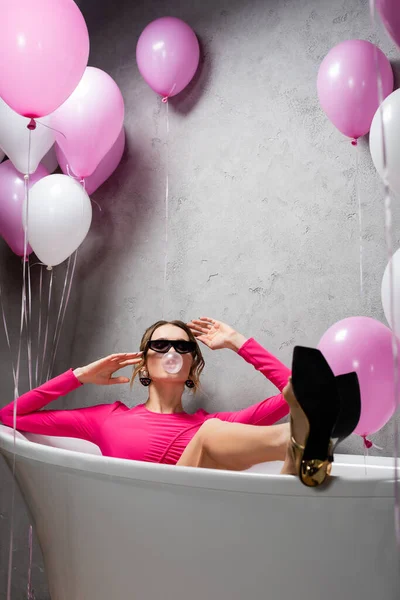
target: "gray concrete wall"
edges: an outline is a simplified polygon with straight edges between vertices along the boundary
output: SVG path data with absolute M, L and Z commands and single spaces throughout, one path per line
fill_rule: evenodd
M 344 39 L 359 37 L 377 42 L 395 64 L 399 55 L 384 34 L 372 35 L 367 0 L 282 0 L 192 0 L 116 1 L 80 0 L 91 36 L 91 64 L 111 73 L 122 90 L 126 105 L 127 152 L 117 172 L 94 196 L 102 210 L 94 206 L 94 221 L 88 237 L 80 251 L 76 277 L 55 371 L 84 364 L 110 352 L 136 350 L 144 328 L 161 317 L 163 301 L 164 237 L 164 207 L 167 148 L 169 152 L 170 215 L 165 317 L 188 319 L 205 314 L 227 322 L 256 339 L 290 365 L 293 344 L 316 345 L 324 332 L 332 323 L 351 315 L 366 315 L 384 321 L 380 300 L 380 283 L 387 260 L 384 238 L 382 188 L 372 165 L 366 140 L 356 150 L 332 126 L 319 107 L 315 86 L 319 64 L 330 48 Z M 166 108 L 138 75 L 134 51 L 140 32 L 151 19 L 171 14 L 185 20 L 197 31 L 202 47 L 201 67 L 192 85 L 169 103 L 170 135 L 166 140 Z M 235 355 L 227 351 L 205 352 L 204 392 L 194 399 L 187 397 L 187 409 L 238 409 L 273 393 L 273 387 Z M 20 263 L 1 242 L 0 277 L 6 292 L 6 307 L 14 348 L 18 338 Z M 28 518 L 19 494 L 16 505 L 13 599 L 26 598 Z M 72 407 L 121 399 L 131 404 L 142 402 L 146 393 L 136 385 L 134 389 L 88 388 L 58 402 L 57 406 Z M 1 464 L 0 509 L 0 599 L 5 598 L 10 512 L 10 475 Z M 365 294 L 361 298 L 359 282 L 359 226 L 355 187 L 357 151 L 359 160 L 358 177 L 362 205 Z M 11 366 L 4 340 L 1 336 L 1 374 L 4 404 L 12 398 Z M 48 598 L 39 549 L 35 544 L 33 578 L 37 600 Z M 387 456 L 393 452 L 392 423 L 374 437 Z M 342 450 L 363 453 L 359 439 L 348 440 Z M 63 280 L 63 267 L 55 273 L 58 298 Z M 37 266 L 32 270 L 34 295 L 39 287 Z M 395 212 L 395 250 L 399 243 L 397 206 Z M 27 385 L 25 365 L 22 388 Z

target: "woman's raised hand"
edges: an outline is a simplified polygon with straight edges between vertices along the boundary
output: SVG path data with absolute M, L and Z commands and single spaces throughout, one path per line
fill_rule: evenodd
M 226 348 L 238 351 L 246 340 L 244 336 L 236 331 L 230 326 L 220 321 L 206 317 L 201 317 L 198 319 L 194 319 L 188 323 L 188 326 L 191 330 L 194 336 L 212 350 Z
M 74 370 L 74 374 L 80 382 L 84 384 L 89 383 L 100 385 L 108 385 L 129 383 L 130 379 L 122 376 L 113 377 L 113 374 L 120 369 L 127 366 L 141 363 L 143 352 L 135 352 L 133 353 L 122 353 L 114 354 L 98 360 L 83 367 L 78 368 Z

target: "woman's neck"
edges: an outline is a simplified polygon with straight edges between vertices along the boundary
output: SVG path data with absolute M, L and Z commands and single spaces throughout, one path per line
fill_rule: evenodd
M 184 384 L 173 384 L 158 386 L 156 382 L 153 381 L 149 390 L 149 396 L 146 405 L 147 409 L 152 412 L 164 414 L 174 414 L 183 412 L 182 401 L 182 396 L 184 388 Z

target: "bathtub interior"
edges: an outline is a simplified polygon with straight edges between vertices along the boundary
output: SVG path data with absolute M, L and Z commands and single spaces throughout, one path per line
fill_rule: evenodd
M 102 456 L 100 448 L 96 445 L 88 441 L 81 439 L 62 437 L 45 436 L 34 434 L 24 433 L 23 437 L 30 442 L 56 448 L 93 455 Z
M 16 439 L 55 448 L 88 454 L 101 456 L 102 454 L 98 446 L 85 440 L 72 438 L 48 436 L 16 431 Z M 14 436 L 13 429 L 0 424 L 0 434 L 4 433 L 5 435 Z
M 371 457 L 360 455 L 343 455 L 337 454 L 333 464 L 332 475 L 346 479 L 359 480 L 372 478 L 385 480 L 393 478 L 394 472 L 394 457 Z M 85 440 L 73 438 L 47 436 L 28 433 L 23 433 L 16 431 L 16 439 L 27 441 L 31 443 L 58 449 L 101 457 L 102 454 L 98 446 Z M 246 471 L 248 473 L 260 474 L 279 475 L 282 467 L 282 461 L 275 461 L 273 462 L 257 464 Z M 6 426 L 0 425 L 0 435 L 13 436 L 13 430 Z

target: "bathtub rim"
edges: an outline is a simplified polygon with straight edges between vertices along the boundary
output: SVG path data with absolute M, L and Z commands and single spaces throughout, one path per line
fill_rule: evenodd
M 83 477 L 86 472 L 88 477 L 116 478 L 133 481 L 235 492 L 307 497 L 313 496 L 367 498 L 385 497 L 394 498 L 394 474 L 390 464 L 394 462 L 393 457 L 375 457 L 369 467 L 368 478 L 339 478 L 334 480 L 334 484 L 323 489 L 309 489 L 299 483 L 294 477 L 267 473 L 258 473 L 205 470 L 136 461 L 95 455 L 49 446 L 17 437 L 16 442 L 16 461 L 44 463 L 69 471 L 80 472 Z M 9 462 L 14 454 L 14 440 L 11 428 L 0 428 L 0 452 Z M 361 456 L 343 455 L 341 458 L 337 457 L 337 464 L 348 466 L 360 465 Z M 391 478 L 382 478 L 382 468 L 391 470 Z

